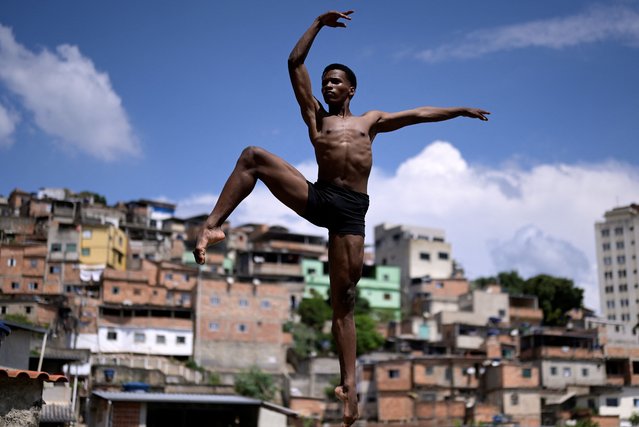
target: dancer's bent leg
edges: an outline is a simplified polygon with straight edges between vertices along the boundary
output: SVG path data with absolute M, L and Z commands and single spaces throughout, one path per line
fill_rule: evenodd
M 306 180 L 303 175 L 288 163 L 279 157 L 259 147 L 247 147 L 241 154 L 232 173 L 227 180 L 213 209 L 202 228 L 197 238 L 194 253 L 195 259 L 198 264 L 204 264 L 207 246 L 214 244 L 224 239 L 225 235 L 221 228 L 224 222 L 239 204 L 243 200 L 252 192 L 258 179 L 266 185 L 276 198 L 299 214 L 305 209 L 308 196 L 308 188 Z

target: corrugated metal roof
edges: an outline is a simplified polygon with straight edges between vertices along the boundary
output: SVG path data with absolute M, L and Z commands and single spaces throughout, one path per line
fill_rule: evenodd
M 143 402 L 188 403 L 201 403 L 232 404 L 261 405 L 262 401 L 255 399 L 233 395 L 194 394 L 178 393 L 132 392 L 121 392 L 99 391 L 94 391 L 93 394 L 104 399 L 112 401 L 135 402 Z
M 63 383 L 68 382 L 68 379 L 63 375 L 55 375 L 43 372 L 24 370 L 5 368 L 0 368 L 0 377 L 9 378 L 26 378 L 36 380 L 41 380 L 46 382 Z
M 65 405 L 57 404 L 45 404 L 42 408 L 40 416 L 40 422 L 53 422 L 62 423 L 71 422 L 75 421 L 75 416 L 71 408 L 70 404 Z
M 166 393 L 130 392 L 93 391 L 93 395 L 97 396 L 106 400 L 118 402 L 175 403 L 223 404 L 248 405 L 261 406 L 274 411 L 290 416 L 296 417 L 300 414 L 292 410 L 272 403 L 246 397 L 234 395 L 194 394 Z

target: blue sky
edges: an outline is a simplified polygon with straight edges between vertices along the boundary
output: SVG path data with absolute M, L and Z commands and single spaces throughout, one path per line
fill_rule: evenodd
M 356 115 L 371 109 L 394 111 L 424 105 L 481 107 L 492 112 L 489 123 L 466 119 L 411 127 L 375 139 L 374 168 L 369 189 L 372 198 L 367 239 L 372 240 L 372 226 L 383 221 L 445 228 L 456 258 L 465 266 L 470 277 L 517 267 L 525 276 L 542 272 L 568 276 L 587 289 L 587 301 L 596 307 L 593 225 L 607 209 L 639 200 L 639 2 L 564 0 L 555 2 L 513 1 L 466 2 L 386 1 L 216 1 L 111 1 L 107 2 L 4 0 L 0 9 L 0 194 L 6 195 L 16 187 L 32 192 L 43 186 L 95 191 L 105 195 L 110 203 L 141 198 L 159 198 L 177 203 L 181 216 L 208 212 L 243 146 L 260 145 L 290 161 L 313 179 L 313 153 L 287 77 L 286 59 L 295 41 L 318 14 L 330 9 L 355 9 L 347 29 L 322 29 L 306 62 L 317 89 L 321 68 L 330 61 L 348 63 L 358 74 L 358 90 L 351 106 Z M 255 221 L 283 223 L 301 231 L 323 233 L 292 216 L 259 188 L 231 218 L 231 222 Z

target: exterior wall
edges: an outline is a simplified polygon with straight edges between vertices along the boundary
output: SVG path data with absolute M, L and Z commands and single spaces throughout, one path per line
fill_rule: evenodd
M 637 255 L 639 255 L 639 246 L 635 243 L 639 241 L 639 205 L 633 204 L 629 206 L 616 208 L 606 212 L 603 221 L 595 223 L 595 234 L 600 297 L 601 311 L 608 320 L 624 322 L 632 327 L 636 322 L 639 311 L 639 288 L 634 287 L 639 283 L 639 275 L 637 271 Z M 622 300 L 628 304 L 621 305 Z
M 125 270 L 128 242 L 126 234 L 121 230 L 110 224 L 105 226 L 101 225 L 97 225 L 83 224 L 80 240 L 80 262 L 84 264 L 95 265 L 107 265 L 118 270 Z
M 411 420 L 414 416 L 414 400 L 405 394 L 381 394 L 378 398 L 378 418 L 380 422 L 396 421 Z
M 4 425 L 14 427 L 30 427 L 39 425 L 41 406 L 39 403 L 41 401 L 43 385 L 42 381 L 22 378 L 16 378 L 0 377 L 0 425 Z
M 540 381 L 539 372 L 539 368 L 531 364 L 501 364 L 500 366 L 494 367 L 491 366 L 487 367 L 484 376 L 486 389 L 489 390 L 509 389 L 514 388 L 518 389 L 527 388 L 535 388 L 539 387 Z
M 562 389 L 570 385 L 587 386 L 604 385 L 606 381 L 605 365 L 602 361 L 592 360 L 570 360 L 546 359 L 540 361 L 541 385 L 546 388 L 555 389 Z M 587 370 L 587 375 L 584 375 L 583 369 Z M 556 369 L 555 373 L 551 372 L 554 367 Z
M 130 353 L 173 356 L 191 356 L 193 347 L 193 334 L 192 329 L 165 328 L 159 327 L 132 327 L 102 326 L 98 329 L 98 352 L 105 353 Z M 183 319 L 165 319 L 170 323 Z M 158 323 L 158 319 L 153 319 L 150 323 Z M 159 337 L 164 337 L 162 342 Z
M 79 227 L 73 224 L 67 224 L 54 220 L 50 220 L 47 239 L 48 247 L 48 256 L 50 260 L 57 261 L 63 261 L 67 260 L 76 262 L 79 260 L 80 246 L 80 236 Z
M 256 285 L 245 283 L 230 283 L 220 280 L 201 278 L 197 295 L 197 307 L 195 359 L 200 365 L 222 370 L 235 371 L 254 365 L 271 372 L 278 372 L 285 363 L 285 347 L 290 341 L 290 335 L 282 332 L 282 325 L 289 319 L 289 297 L 285 286 L 278 284 L 266 284 Z
M 599 416 L 618 416 L 620 420 L 628 420 L 632 413 L 639 412 L 639 387 L 624 387 L 619 391 L 612 391 L 609 393 L 605 393 L 595 397 L 595 404 L 599 409 Z M 618 406 L 608 406 L 608 399 L 616 399 L 618 403 Z
M 22 300 L 6 300 L 0 301 L 0 319 L 6 315 L 16 314 L 25 316 L 29 322 L 42 326 L 51 324 L 55 320 L 57 313 L 57 307 L 52 305 L 36 301 L 34 296 L 32 299 Z
M 139 427 L 140 425 L 142 404 L 138 402 L 114 402 L 112 412 L 112 425 L 120 427 Z
M 376 365 L 374 374 L 377 381 L 377 388 L 380 392 L 389 391 L 393 391 L 410 390 L 412 387 L 411 364 L 410 360 L 403 361 L 383 362 Z
M 472 312 L 475 316 L 485 324 L 487 323 L 490 317 L 496 317 L 501 318 L 503 323 L 510 324 L 509 309 L 509 296 L 505 293 L 480 290 L 476 290 L 467 294 L 460 296 L 459 300 L 460 310 Z
M 452 266 L 451 245 L 445 241 L 445 235 L 443 230 L 431 228 L 404 225 L 396 226 L 382 224 L 375 227 L 375 237 L 376 245 L 375 249 L 376 263 L 382 265 L 394 265 L 400 267 L 405 278 L 429 276 L 438 279 L 451 277 L 453 270 Z M 420 254 L 427 253 L 431 256 L 429 260 L 421 259 Z M 446 253 L 447 259 L 443 260 L 439 259 L 438 253 Z

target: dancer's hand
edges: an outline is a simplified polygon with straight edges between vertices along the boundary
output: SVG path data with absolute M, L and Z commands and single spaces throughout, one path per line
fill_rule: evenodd
M 490 112 L 481 109 L 475 108 L 466 108 L 466 110 L 463 114 L 463 116 L 471 118 L 476 118 L 485 121 L 489 120 L 486 116 L 490 114 Z
M 331 11 L 327 12 L 321 15 L 317 18 L 320 24 L 331 27 L 346 27 L 345 23 L 337 21 L 342 18 L 348 20 L 352 20 L 348 15 L 352 14 L 355 11 L 351 10 L 345 12 Z

